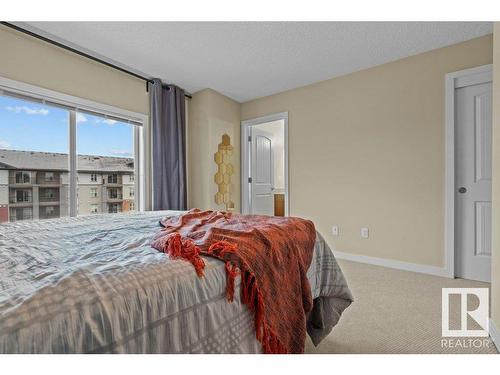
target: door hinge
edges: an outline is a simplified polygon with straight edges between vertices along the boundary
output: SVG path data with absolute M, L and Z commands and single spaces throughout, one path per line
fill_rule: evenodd
M 251 136 L 248 136 L 248 142 L 251 142 Z
M 248 179 L 248 183 L 252 183 L 252 179 L 250 176 Z

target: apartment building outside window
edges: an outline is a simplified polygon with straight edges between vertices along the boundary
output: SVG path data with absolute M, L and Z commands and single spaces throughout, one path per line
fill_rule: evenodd
M 142 120 L 129 120 L 100 114 L 98 110 L 89 112 L 64 105 L 52 105 L 50 100 L 33 99 L 16 93 L 11 95 L 4 81 L 13 82 L 0 77 L 0 218 L 10 221 L 33 220 L 102 212 L 116 213 L 135 210 L 137 195 L 123 197 L 123 192 L 135 188 L 135 184 L 139 151 L 141 146 L 136 144 L 142 131 Z M 70 145 L 69 139 L 75 140 Z

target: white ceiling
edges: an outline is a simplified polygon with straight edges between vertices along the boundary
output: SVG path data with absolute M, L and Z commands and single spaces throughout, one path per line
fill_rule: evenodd
M 211 88 L 241 102 L 276 93 L 374 66 L 405 57 L 492 33 L 492 24 L 487 22 L 415 23 L 407 22 L 249 22 L 50 22 L 17 23 L 36 31 L 148 76 L 160 78 L 166 82 L 177 84 L 192 93 L 205 88 Z

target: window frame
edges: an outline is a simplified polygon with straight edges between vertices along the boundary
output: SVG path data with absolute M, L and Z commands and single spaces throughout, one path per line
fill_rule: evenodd
M 73 217 L 77 216 L 77 173 L 76 131 L 77 129 L 76 112 L 89 112 L 106 118 L 110 117 L 122 121 L 127 122 L 134 126 L 133 136 L 134 140 L 134 186 L 136 193 L 135 201 L 139 211 L 151 210 L 152 205 L 151 180 L 151 134 L 148 115 L 123 109 L 113 106 L 43 88 L 33 85 L 13 80 L 0 76 L 0 95 L 17 96 L 23 99 L 47 105 L 65 107 L 69 112 L 69 123 L 68 127 L 69 139 L 68 161 L 69 187 L 69 216 Z

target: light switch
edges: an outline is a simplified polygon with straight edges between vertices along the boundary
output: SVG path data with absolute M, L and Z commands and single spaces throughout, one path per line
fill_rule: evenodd
M 362 227 L 361 230 L 361 237 L 364 238 L 369 238 L 369 228 L 367 227 Z
M 340 236 L 339 235 L 339 226 L 335 225 L 336 226 L 332 226 L 332 235 L 336 237 Z

